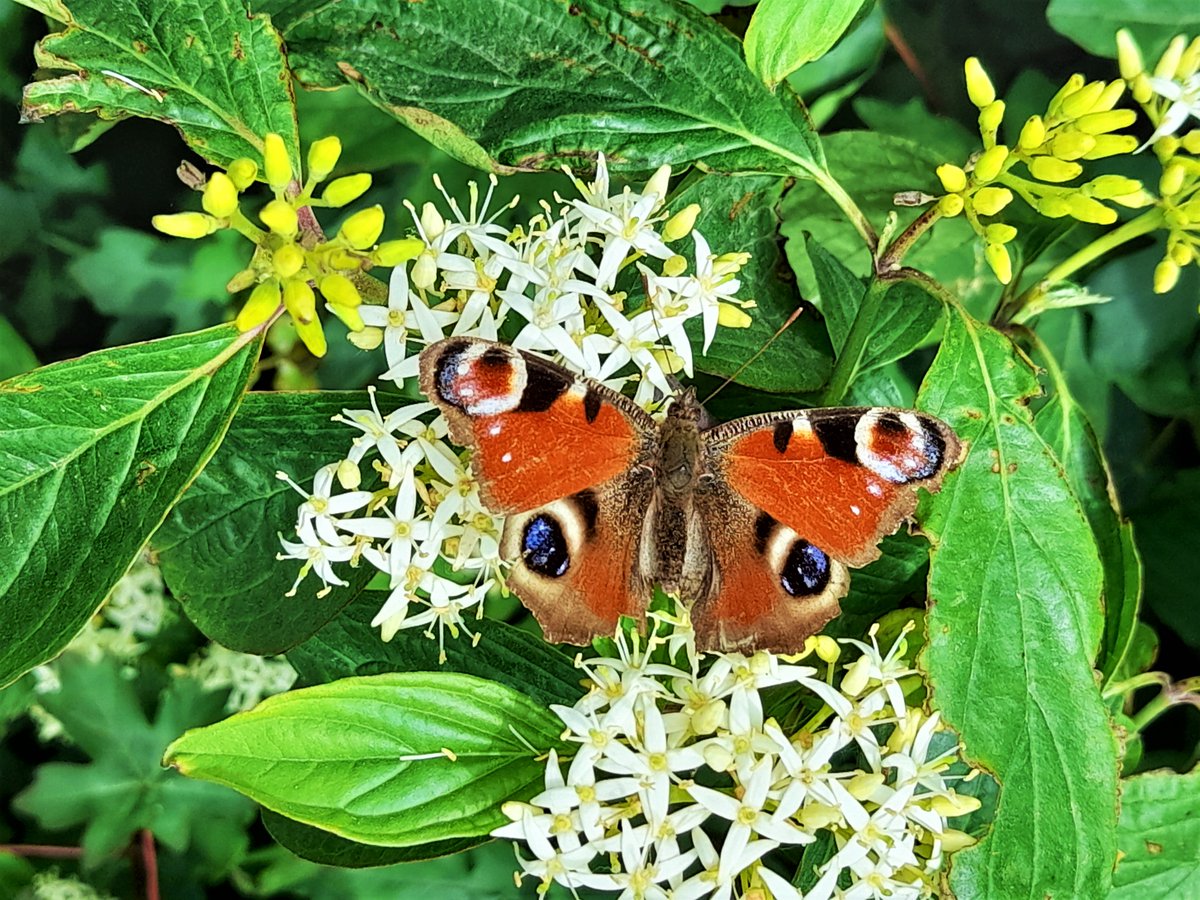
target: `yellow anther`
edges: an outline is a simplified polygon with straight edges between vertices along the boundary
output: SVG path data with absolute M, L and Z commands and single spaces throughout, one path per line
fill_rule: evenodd
M 972 198 L 974 207 L 979 214 L 989 216 L 997 214 L 1013 200 L 1012 192 L 1005 188 L 1000 187 L 988 186 L 977 191 Z
M 961 192 L 966 188 L 967 180 L 964 170 L 958 166 L 948 162 L 937 167 L 936 173 L 944 189 L 949 193 Z
M 269 186 L 276 192 L 284 190 L 292 180 L 293 173 L 286 146 L 281 136 L 275 133 L 268 133 L 264 139 L 264 173 Z
M 298 231 L 298 220 L 295 208 L 283 200 L 276 199 L 269 202 L 259 213 L 260 218 L 273 233 L 289 239 L 295 236 Z
M 968 95 L 972 103 L 977 107 L 982 108 L 992 103 L 996 97 L 994 86 L 986 73 L 977 57 L 970 57 L 965 62 L 964 68 Z
M 1131 81 L 1138 75 L 1144 72 L 1144 65 L 1140 49 L 1129 30 L 1123 28 L 1117 32 L 1116 37 L 1118 61 L 1120 74 L 1127 81 Z
M 416 258 L 423 251 L 425 244 L 418 238 L 404 238 L 381 243 L 372 254 L 372 261 L 379 266 L 393 267 Z
M 279 282 L 273 278 L 257 285 L 236 318 L 236 324 L 240 331 L 245 332 L 262 324 L 270 318 L 280 304 L 280 289 Z
M 1012 266 L 1011 259 L 1006 247 L 1002 244 L 996 243 L 988 243 L 985 249 L 985 258 L 999 281 L 1003 284 L 1008 284 L 1012 277 Z
M 238 207 L 238 192 L 233 182 L 226 173 L 220 171 L 212 173 L 207 182 L 202 197 L 202 205 L 205 210 L 212 215 L 219 218 L 228 218 Z
M 1080 131 L 1093 136 L 1099 135 L 1129 127 L 1136 121 L 1136 113 L 1130 109 L 1120 109 L 1100 112 L 1094 112 L 1081 117 L 1074 123 L 1076 128 Z
M 340 140 L 335 136 L 329 136 L 316 141 L 310 145 L 308 157 L 308 177 L 317 182 L 323 181 L 330 173 L 336 165 L 342 149 Z
M 335 179 L 328 184 L 321 195 L 322 202 L 331 207 L 341 207 L 357 199 L 371 187 L 373 177 L 368 173 L 360 173 L 353 175 L 345 176 Z
M 284 280 L 296 275 L 304 263 L 304 251 L 294 243 L 287 243 L 275 250 L 272 256 L 272 266 L 277 276 Z
M 664 226 L 662 232 L 663 241 L 672 242 L 680 239 L 691 233 L 701 209 L 699 204 L 693 203 L 681 210 L 670 218 Z
M 320 280 L 319 287 L 322 294 L 330 305 L 351 308 L 359 306 L 362 302 L 359 292 L 349 278 L 339 274 L 330 274 L 325 276 Z
M 1031 150 L 1041 146 L 1045 139 L 1046 133 L 1044 123 L 1041 117 L 1036 115 L 1029 117 L 1022 129 L 1018 141 L 1018 146 L 1024 150 Z
M 1007 146 L 998 144 L 982 153 L 975 163 L 973 173 L 977 182 L 985 183 L 994 180 L 1001 172 L 1010 155 Z
M 173 214 L 162 214 L 153 216 L 151 221 L 154 228 L 166 234 L 176 237 L 192 239 L 196 239 L 209 235 L 219 228 L 219 222 L 211 216 L 198 212 L 185 212 Z
M 1041 181 L 1052 183 L 1059 183 L 1069 181 L 1080 175 L 1083 170 L 1080 164 L 1046 156 L 1038 156 L 1031 160 L 1028 167 L 1033 177 Z
M 365 250 L 374 245 L 382 231 L 385 219 L 384 211 L 379 204 L 356 212 L 343 223 L 338 235 L 354 249 Z
M 239 192 L 244 190 L 254 182 L 258 172 L 258 165 L 254 160 L 247 158 L 240 158 L 233 161 L 227 169 L 227 174 Z

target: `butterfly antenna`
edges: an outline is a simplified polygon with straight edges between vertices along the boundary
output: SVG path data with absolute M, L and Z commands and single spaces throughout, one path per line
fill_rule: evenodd
M 723 389 L 738 378 L 742 372 L 755 362 L 783 333 L 790 326 L 799 318 L 803 311 L 803 306 L 798 306 L 789 317 L 759 349 L 709 394 L 701 401 L 705 405 Z

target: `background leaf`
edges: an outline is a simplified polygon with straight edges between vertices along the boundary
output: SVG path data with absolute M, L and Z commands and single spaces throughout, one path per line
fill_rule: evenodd
M 1109 900 L 1179 900 L 1200 896 L 1200 815 L 1200 770 L 1182 774 L 1171 771 L 1153 771 L 1122 781 L 1121 811 L 1118 834 L 1120 856 L 1113 878 L 1114 889 Z
M 866 0 L 760 0 L 745 34 L 745 52 L 748 65 L 767 85 L 775 85 L 803 65 L 824 55 L 849 27 Z
M 1200 8 L 1189 0 L 1108 0 L 1099 4 L 1083 0 L 1050 0 L 1045 16 L 1052 27 L 1096 56 L 1114 58 L 1116 54 L 1115 33 L 1121 28 L 1129 28 L 1141 46 L 1148 67 L 1152 70 L 1159 55 L 1171 38 L 1178 34 L 1195 34 L 1200 28 Z
M 294 821 L 268 809 L 262 809 L 262 822 L 276 841 L 301 858 L 324 865 L 355 869 L 396 864 L 434 858 L 464 851 L 487 841 L 487 837 L 459 838 L 436 843 L 415 845 L 411 847 L 380 847 L 354 842 L 309 825 Z
M 239 335 L 231 325 L 101 352 L 42 368 L 0 384 L 0 521 L 6 522 L 6 540 L 0 543 L 0 684 L 8 683 L 23 672 L 55 655 L 83 626 L 220 442 L 252 373 L 259 345 L 251 335 Z

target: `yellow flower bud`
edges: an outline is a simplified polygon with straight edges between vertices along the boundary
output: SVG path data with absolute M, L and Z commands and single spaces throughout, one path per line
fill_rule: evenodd
M 1047 112 L 1049 116 L 1056 116 L 1064 99 L 1084 86 L 1085 80 L 1081 74 L 1076 73 L 1069 78 L 1049 102 L 1047 106 Z
M 885 782 L 885 775 L 878 773 L 871 773 L 861 772 L 845 782 L 846 789 L 856 800 L 863 801 L 869 799 Z
M 946 818 L 950 818 L 968 814 L 977 810 L 982 806 L 981 801 L 977 797 L 950 792 L 949 796 L 943 795 L 934 795 L 930 802 L 931 810 Z
M 227 174 L 239 192 L 243 191 L 253 183 L 258 173 L 258 165 L 254 160 L 247 158 L 240 158 L 233 161 L 227 169 Z
M 957 829 L 948 829 L 941 834 L 941 849 L 944 854 L 951 854 L 971 846 L 977 843 L 977 839 Z
M 999 281 L 1003 284 L 1008 284 L 1012 277 L 1012 265 L 1009 253 L 1004 245 L 995 243 L 988 243 L 985 248 L 985 258 Z
M 1127 81 L 1132 81 L 1136 76 L 1144 71 L 1144 64 L 1140 50 L 1129 29 L 1122 28 L 1116 33 L 1117 52 L 1120 75 Z
M 962 212 L 965 204 L 963 198 L 959 193 L 945 195 L 938 201 L 937 208 L 941 215 L 948 217 L 956 216 Z
M 1169 197 L 1179 192 L 1182 188 L 1186 173 L 1185 167 L 1177 162 L 1173 162 L 1164 168 L 1159 184 L 1159 192 L 1164 197 Z
M 1137 139 L 1131 135 L 1118 135 L 1106 134 L 1094 137 L 1095 144 L 1092 149 L 1083 155 L 1084 160 L 1093 160 L 1131 153 L 1138 147 Z
M 271 201 L 263 207 L 259 214 L 260 218 L 273 233 L 289 239 L 295 236 L 298 232 L 298 222 L 296 209 L 284 200 L 277 199 Z
M 356 271 L 362 269 L 363 261 L 360 255 L 350 250 L 335 247 L 329 250 L 325 262 L 328 267 L 341 271 Z
M 734 763 L 734 755 L 722 744 L 704 742 L 704 748 L 701 752 L 707 765 L 716 772 L 726 771 Z
M 1117 218 L 1115 211 L 1094 199 L 1078 193 L 1070 195 L 1066 198 L 1069 208 L 1069 214 L 1078 220 L 1103 225 L 1112 224 Z
M 1200 222 L 1200 198 L 1191 200 L 1180 208 L 1190 222 Z
M 347 326 L 351 333 L 359 332 L 365 329 L 365 325 L 362 319 L 358 308 L 329 303 L 327 307 L 331 311 Z
M 819 802 L 807 802 L 795 815 L 795 819 L 805 830 L 812 831 L 829 828 L 829 826 L 842 821 L 842 814 L 838 809 Z
M 265 322 L 274 314 L 280 303 L 280 289 L 279 282 L 273 278 L 257 285 L 236 318 L 235 323 L 240 331 L 244 332 L 259 326 Z
M 202 197 L 202 206 L 209 213 L 218 218 L 228 218 L 238 207 L 238 192 L 233 182 L 225 172 L 213 172 L 205 186 Z
M 1060 218 L 1069 214 L 1070 210 L 1070 206 L 1063 197 L 1055 195 L 1039 198 L 1036 204 L 1037 211 L 1042 215 L 1048 218 Z
M 1106 86 L 1103 82 L 1095 81 L 1086 84 L 1063 99 L 1059 112 L 1063 119 L 1074 119 L 1093 111 L 1100 100 Z
M 1120 109 L 1101 112 L 1094 112 L 1081 117 L 1075 122 L 1075 127 L 1088 135 L 1098 135 L 1129 127 L 1136 121 L 1136 113 L 1129 109 Z
M 1008 243 L 1016 237 L 1017 233 L 1017 229 L 1010 225 L 1003 223 L 994 223 L 984 228 L 984 234 L 987 241 L 991 243 L 1002 244 Z
M 240 271 L 230 278 L 225 287 L 226 291 L 231 294 L 239 292 L 249 287 L 257 282 L 259 275 L 258 271 L 253 268 L 248 268 Z
M 850 697 L 856 697 L 865 689 L 869 681 L 869 674 L 870 660 L 865 656 L 861 656 L 848 666 L 840 686 L 841 692 Z
M 1001 172 L 1010 155 L 1007 147 L 999 144 L 983 152 L 976 161 L 973 173 L 977 181 L 984 183 L 994 180 Z
M 348 459 L 342 459 L 338 464 L 336 471 L 336 475 L 339 485 L 345 490 L 357 490 L 361 484 L 361 472 L 358 465 L 354 462 Z
M 840 646 L 835 639 L 826 635 L 817 635 L 816 640 L 815 651 L 818 657 L 823 661 L 828 664 L 835 662 L 839 657 L 841 652 Z
M 987 133 L 994 133 L 999 127 L 1003 119 L 1005 108 L 1004 101 L 996 100 L 989 104 L 981 110 L 978 120 L 981 131 Z
M 683 274 L 686 270 L 688 264 L 686 258 L 679 254 L 674 254 L 664 261 L 662 268 L 662 275 L 666 277 L 677 277 Z
M 356 212 L 343 223 L 338 236 L 345 241 L 354 249 L 363 250 L 370 248 L 375 243 L 382 231 L 385 219 L 385 213 L 379 204 Z
M 299 246 L 293 243 L 286 243 L 275 250 L 272 256 L 272 266 L 277 276 L 283 279 L 288 279 L 296 275 L 304 264 L 304 252 Z
M 359 292 L 353 283 L 346 276 L 338 274 L 330 274 L 323 277 L 319 283 L 321 293 L 330 305 L 351 308 L 358 306 L 363 302 Z
M 378 348 L 382 343 L 384 335 L 383 329 L 371 326 L 365 326 L 361 331 L 355 332 L 352 331 L 348 336 L 349 341 L 359 349 L 366 351 L 372 351 Z
M 1169 256 L 1171 260 L 1181 267 L 1189 264 L 1194 256 L 1194 253 L 1190 246 L 1181 241 L 1172 245 L 1169 249 Z
M 336 208 L 343 206 L 357 199 L 371 187 L 373 177 L 368 173 L 360 173 L 353 175 L 345 176 L 335 179 L 328 184 L 321 195 L 321 201 L 328 206 Z
M 320 319 L 315 317 L 309 321 L 304 322 L 293 319 L 298 336 L 312 355 L 319 358 L 323 357 L 327 351 L 327 344 Z
M 315 141 L 310 145 L 308 157 L 308 177 L 317 182 L 323 181 L 335 167 L 342 150 L 341 141 L 335 136 L 330 136 Z
M 714 734 L 721 725 L 724 720 L 727 708 L 725 702 L 721 700 L 711 700 L 700 707 L 694 714 L 692 718 L 692 728 L 699 735 Z
M 1104 198 L 1127 208 L 1136 209 L 1143 208 L 1151 205 L 1156 202 L 1156 198 L 1143 188 L 1129 193 Z
M 1153 291 L 1160 294 L 1168 292 L 1175 287 L 1179 279 L 1180 267 L 1172 259 L 1164 259 L 1155 267 L 1153 278 Z
M 700 204 L 694 203 L 684 208 L 669 219 L 662 229 L 662 239 L 666 242 L 672 242 L 680 239 L 691 233 L 701 209 Z
M 972 197 L 974 207 L 979 214 L 989 216 L 997 214 L 1012 201 L 1013 195 L 1011 191 L 1005 188 L 990 186 L 979 189 Z
M 1189 154 L 1200 155 L 1200 129 L 1195 129 L 1190 131 L 1180 139 L 1181 145 Z
M 284 190 L 292 180 L 293 174 L 286 146 L 282 137 L 275 133 L 268 133 L 264 139 L 264 172 L 269 186 L 276 192 Z
M 1064 161 L 1055 157 L 1039 156 L 1033 158 L 1029 163 L 1028 167 L 1032 176 L 1038 180 L 1050 183 L 1059 183 L 1069 181 L 1080 175 L 1083 170 L 1081 165 L 1077 163 Z
M 937 166 L 936 173 L 944 189 L 949 193 L 956 193 L 964 190 L 967 183 L 966 175 L 963 169 L 956 165 L 948 163 Z
M 728 303 L 719 303 L 718 308 L 718 322 L 721 326 L 731 328 L 747 328 L 753 323 L 751 318 L 741 307 Z
M 410 279 L 412 286 L 420 290 L 427 290 L 433 287 L 436 280 L 437 268 L 434 256 L 429 252 L 423 252 L 415 261 L 410 274 Z
M 659 198 L 659 206 L 665 198 L 669 188 L 669 180 L 671 176 L 671 166 L 665 164 L 660 166 L 647 182 L 643 191 L 643 195 L 654 194 Z
M 1186 45 L 1186 38 L 1181 34 L 1174 37 L 1155 66 L 1154 73 L 1156 77 L 1167 79 L 1174 79 Z
M 220 223 L 210 215 L 198 212 L 184 212 L 173 214 L 162 214 L 153 216 L 151 221 L 154 228 L 171 236 L 190 239 L 197 239 L 209 235 L 220 227 Z
M 1041 146 L 1045 139 L 1045 127 L 1041 116 L 1030 116 L 1023 127 L 1018 140 L 1018 146 L 1024 150 L 1032 150 Z
M 316 318 L 316 300 L 314 292 L 306 280 L 299 278 L 289 279 L 283 283 L 283 302 L 289 314 L 299 323 L 311 321 Z
M 371 257 L 372 262 L 379 266 L 393 267 L 416 258 L 421 253 L 425 246 L 424 242 L 416 238 L 406 238 L 383 242 L 372 252 Z
M 1188 45 L 1182 55 L 1176 71 L 1176 78 L 1180 80 L 1186 80 L 1200 70 L 1200 34 Z
M 728 252 L 716 257 L 713 261 L 712 271 L 714 276 L 719 277 L 736 275 L 740 270 L 751 258 L 751 254 L 746 252 Z
M 1185 228 L 1189 223 L 1185 214 L 1180 208 L 1169 208 L 1164 212 L 1163 217 L 1164 223 L 1170 231 L 1179 231 Z
M 445 221 L 436 207 L 432 202 L 426 202 L 422 207 L 420 218 L 421 226 L 424 236 L 431 242 L 443 233 L 445 227 Z
M 1064 160 L 1075 160 L 1083 157 L 1096 146 L 1096 137 L 1076 131 L 1065 131 L 1058 134 L 1051 142 L 1051 150 L 1054 156 Z
M 1147 104 L 1154 95 L 1154 91 L 1147 75 L 1143 73 L 1135 77 L 1131 85 L 1131 94 L 1134 100 L 1140 104 Z
M 1140 191 L 1142 187 L 1141 183 L 1134 179 L 1119 175 L 1111 174 L 1105 174 L 1097 177 L 1083 187 L 1089 191 L 1091 195 L 1103 199 L 1107 199 Z
M 982 108 L 992 103 L 996 97 L 995 90 L 993 85 L 977 57 L 970 57 L 965 62 L 964 68 L 968 95 L 972 103 L 977 107 Z
M 1098 100 L 1093 108 L 1092 113 L 1106 112 L 1112 110 L 1124 93 L 1126 86 L 1124 81 L 1118 79 L 1107 84 L 1102 91 Z

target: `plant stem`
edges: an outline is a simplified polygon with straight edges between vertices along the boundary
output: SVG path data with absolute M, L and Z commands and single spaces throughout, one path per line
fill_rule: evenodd
M 0 844 L 0 853 L 7 853 L 15 856 L 28 857 L 70 859 L 81 858 L 83 854 L 82 848 L 77 846 L 42 845 L 34 844 Z
M 827 388 L 822 398 L 822 405 L 833 406 L 843 402 L 845 395 L 857 372 L 869 337 L 876 320 L 882 298 L 889 287 L 889 282 L 877 277 L 871 281 L 864 295 L 844 344 L 837 356 Z
M 159 884 L 155 842 L 152 832 L 148 829 L 143 829 L 140 833 L 140 839 L 143 867 L 145 874 L 147 900 L 159 900 Z
M 890 277 L 900 269 L 903 259 L 915 243 L 942 215 L 934 203 L 907 226 L 880 255 L 875 265 L 877 276 Z
M 878 246 L 878 237 L 873 227 L 862 211 L 837 181 L 822 170 L 808 170 L 804 173 L 813 178 L 817 183 L 835 203 L 863 238 L 870 252 L 874 256 Z

